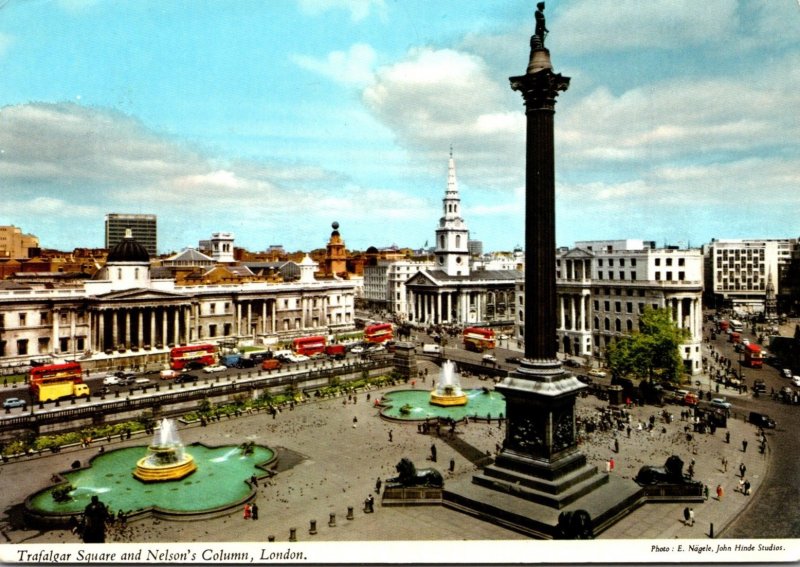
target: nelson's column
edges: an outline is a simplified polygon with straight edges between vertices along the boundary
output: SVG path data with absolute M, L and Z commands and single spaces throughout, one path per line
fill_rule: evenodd
M 544 1 L 537 4 L 535 33 L 531 38 L 529 63 L 525 75 L 510 77 L 511 88 L 521 93 L 524 100 L 527 125 L 526 154 L 526 235 L 524 330 L 525 352 L 521 365 L 496 387 L 506 397 L 507 427 L 503 447 L 493 464 L 486 467 L 469 482 L 461 482 L 445 490 L 446 505 L 538 537 L 590 537 L 626 513 L 639 501 L 640 489 L 634 483 L 598 471 L 578 449 L 575 431 L 575 403 L 578 393 L 586 386 L 563 368 L 557 357 L 556 321 L 554 116 L 556 97 L 568 88 L 570 79 L 553 72 L 549 50 L 543 47 L 547 31 L 544 15 Z

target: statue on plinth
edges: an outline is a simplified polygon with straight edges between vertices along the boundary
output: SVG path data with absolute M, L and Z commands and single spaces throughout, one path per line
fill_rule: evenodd
M 531 48 L 544 48 L 545 37 L 549 31 L 546 26 L 546 21 L 544 13 L 545 6 L 545 2 L 537 2 L 537 9 L 535 13 L 535 32 L 531 39 Z
M 440 472 L 433 468 L 417 469 L 410 459 L 403 457 L 396 467 L 400 476 L 387 480 L 387 487 L 400 487 L 404 488 L 413 487 L 424 487 L 441 488 L 445 482 Z

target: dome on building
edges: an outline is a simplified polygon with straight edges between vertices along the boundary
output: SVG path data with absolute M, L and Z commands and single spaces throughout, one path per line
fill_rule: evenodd
M 131 230 L 127 229 L 124 238 L 110 250 L 107 259 L 107 263 L 131 262 L 140 263 L 149 263 L 149 254 L 145 248 L 133 238 Z

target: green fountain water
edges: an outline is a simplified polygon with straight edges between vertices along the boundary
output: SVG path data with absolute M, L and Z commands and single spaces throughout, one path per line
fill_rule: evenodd
M 264 470 L 258 466 L 271 461 L 275 455 L 271 449 L 256 444 L 248 455 L 238 446 L 207 447 L 200 444 L 193 444 L 187 447 L 197 464 L 197 469 L 192 475 L 177 481 L 144 484 L 135 478 L 131 472 L 137 461 L 148 454 L 148 446 L 130 447 L 107 452 L 92 459 L 90 468 L 62 473 L 63 477 L 74 487 L 69 500 L 58 503 L 53 497 L 53 491 L 59 484 L 40 491 L 29 498 L 26 504 L 33 512 L 42 515 L 62 516 L 82 513 L 93 495 L 97 495 L 113 511 L 134 512 L 154 508 L 179 514 L 190 514 L 233 506 L 247 498 L 252 489 L 247 481 L 252 475 L 263 476 Z

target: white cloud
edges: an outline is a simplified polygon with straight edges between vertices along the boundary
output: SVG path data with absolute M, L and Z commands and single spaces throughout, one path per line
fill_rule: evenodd
M 508 94 L 490 74 L 483 60 L 473 55 L 449 49 L 418 48 L 411 51 L 404 60 L 378 69 L 374 84 L 365 89 L 362 96 L 365 104 L 377 119 L 394 133 L 400 145 L 410 152 L 412 160 L 440 166 L 450 145 L 454 144 L 461 177 L 474 180 L 474 186 L 509 188 L 512 179 L 519 179 L 524 153 L 518 145 L 524 138 L 524 115 L 506 110 Z
M 312 16 L 318 16 L 331 10 L 342 10 L 349 11 L 352 22 L 360 22 L 364 20 L 374 13 L 384 21 L 387 16 L 387 8 L 385 0 L 298 0 L 298 5 L 303 12 Z
M 589 0 L 569 3 L 559 8 L 554 25 L 548 22 L 548 28 L 573 31 L 558 37 L 559 45 L 575 53 L 594 51 L 616 51 L 647 47 L 665 48 L 681 46 L 685 47 L 712 42 L 730 41 L 738 25 L 737 3 L 729 0 L 650 0 L 646 2 L 639 0 Z
M 330 52 L 324 60 L 303 55 L 296 55 L 292 56 L 293 61 L 301 67 L 327 77 L 337 83 L 348 85 L 363 86 L 370 83 L 373 79 L 373 69 L 377 58 L 375 50 L 367 44 L 354 44 L 347 52 L 341 51 Z

